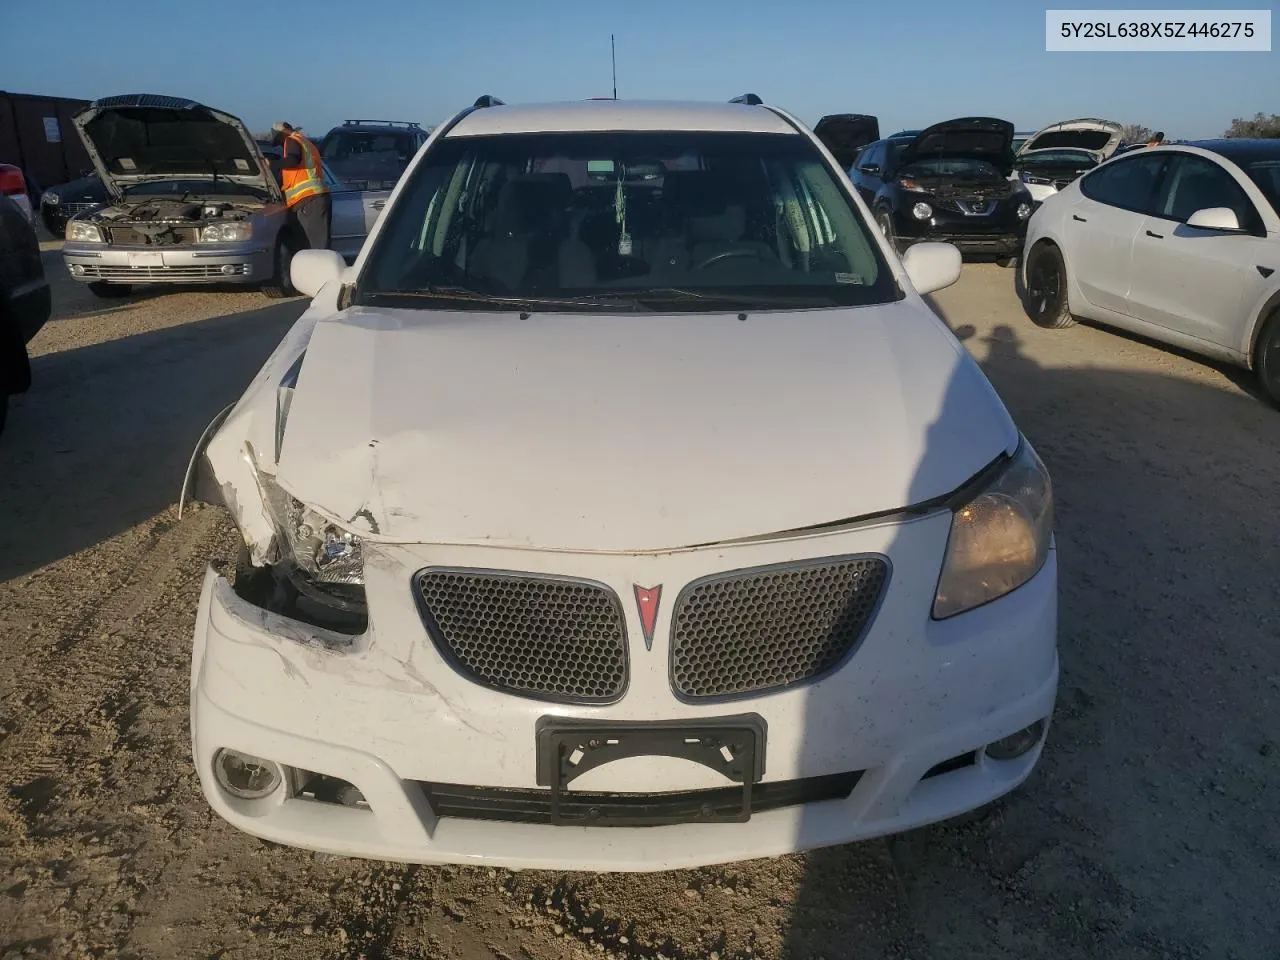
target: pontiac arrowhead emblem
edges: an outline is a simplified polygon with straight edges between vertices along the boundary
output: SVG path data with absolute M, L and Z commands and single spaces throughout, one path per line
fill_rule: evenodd
M 634 592 L 645 642 L 646 650 L 651 650 L 653 637 L 662 589 L 661 585 L 649 588 L 633 585 Z

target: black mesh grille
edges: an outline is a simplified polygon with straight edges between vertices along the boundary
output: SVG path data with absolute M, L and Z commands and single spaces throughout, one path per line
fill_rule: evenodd
M 856 557 L 756 568 L 705 580 L 687 587 L 678 598 L 674 614 L 671 644 L 671 675 L 676 694 L 688 699 L 734 696 L 783 687 L 817 677 L 833 668 L 856 645 L 871 619 L 887 579 L 888 563 L 877 557 Z
M 483 685 L 540 699 L 569 703 L 613 702 L 622 696 L 627 684 L 627 654 L 623 613 L 617 597 L 610 589 L 598 583 L 497 572 L 462 570 L 426 570 L 417 576 L 416 583 L 424 620 L 437 648 L 463 673 Z

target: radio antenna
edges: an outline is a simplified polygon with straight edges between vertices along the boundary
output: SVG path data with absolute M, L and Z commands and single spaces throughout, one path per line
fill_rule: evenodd
M 615 35 L 611 34 L 611 58 L 612 68 L 613 90 L 613 99 L 617 101 L 616 66 L 616 52 L 614 36 Z

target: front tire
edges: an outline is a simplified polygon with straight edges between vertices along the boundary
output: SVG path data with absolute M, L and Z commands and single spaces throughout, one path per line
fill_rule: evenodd
M 280 299 L 296 296 L 297 292 L 291 281 L 290 265 L 295 248 L 289 237 L 282 235 L 277 241 L 273 255 L 274 272 L 272 278 L 262 288 L 263 295 L 271 299 Z
M 1024 298 L 1024 309 L 1030 319 L 1039 326 L 1049 329 L 1062 329 L 1074 325 L 1075 319 L 1070 312 L 1067 291 L 1067 275 L 1065 263 L 1060 250 L 1055 244 L 1041 243 L 1034 247 L 1027 258 L 1026 287 Z
M 1267 400 L 1275 406 L 1280 407 L 1280 311 L 1275 311 L 1266 321 L 1256 345 L 1254 368 L 1259 386 Z
M 129 296 L 132 292 L 132 284 L 126 283 L 112 283 L 105 281 L 94 281 L 87 284 L 89 290 L 94 296 L 105 299 L 116 299 Z

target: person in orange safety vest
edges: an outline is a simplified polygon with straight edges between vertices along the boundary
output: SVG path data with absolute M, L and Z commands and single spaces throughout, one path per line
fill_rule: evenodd
M 283 188 L 291 222 L 295 228 L 295 236 L 305 237 L 307 246 L 314 249 L 326 249 L 330 241 L 331 197 L 324 176 L 323 162 L 316 146 L 289 123 L 281 121 L 272 125 L 272 141 L 283 149 L 280 164 Z

